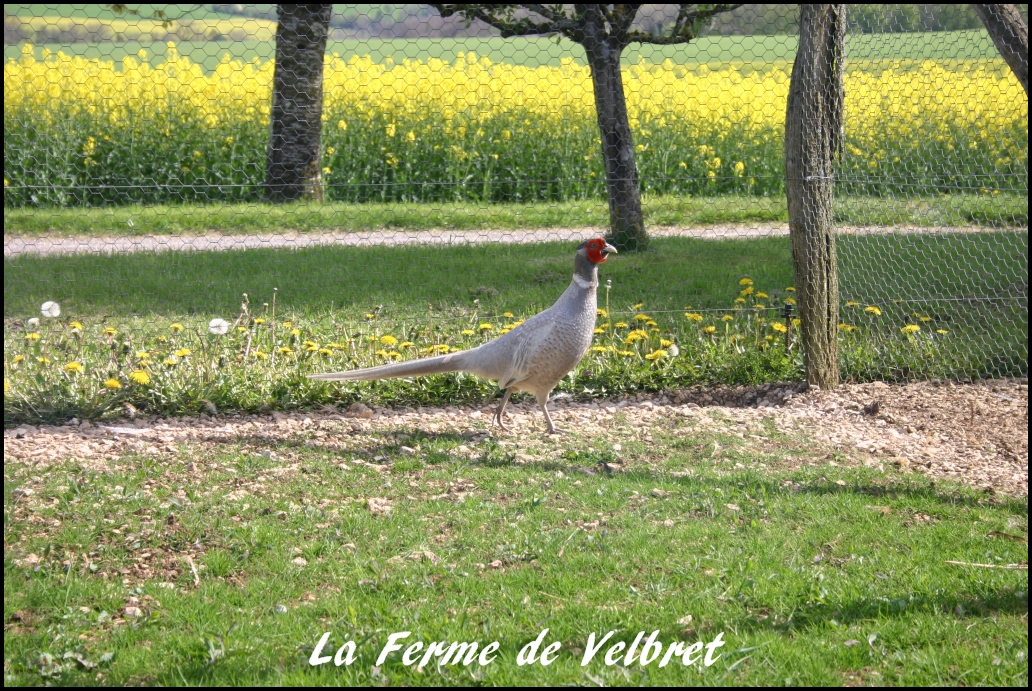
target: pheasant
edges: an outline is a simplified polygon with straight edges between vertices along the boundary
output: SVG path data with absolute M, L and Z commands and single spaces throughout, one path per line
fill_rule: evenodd
M 343 372 L 309 375 L 312 379 L 334 381 L 363 381 L 461 371 L 497 381 L 504 394 L 492 420 L 508 432 L 502 416 L 512 391 L 526 391 L 534 395 L 545 417 L 549 434 L 558 433 L 547 408 L 549 395 L 558 382 L 577 365 L 589 349 L 594 332 L 597 307 L 598 266 L 617 250 L 600 237 L 585 242 L 578 247 L 575 257 L 573 278 L 569 287 L 550 308 L 536 315 L 510 331 L 487 343 L 469 350 L 405 362 Z

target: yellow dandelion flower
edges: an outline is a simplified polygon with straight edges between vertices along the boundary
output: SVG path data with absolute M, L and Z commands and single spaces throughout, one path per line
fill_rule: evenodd
M 128 376 L 131 381 L 139 385 L 148 385 L 151 381 L 151 377 L 147 372 L 140 370 L 131 371 Z
M 949 333 L 947 329 L 937 329 L 936 332 L 937 334 L 944 335 Z
M 114 336 L 118 334 L 118 332 L 115 328 L 111 327 L 108 327 L 103 330 L 103 334 L 109 336 Z
M 375 319 L 376 314 L 371 313 L 367 313 L 363 316 L 368 320 L 371 320 Z
M 10 388 L 9 380 L 5 378 L 4 381 L 4 393 L 7 394 L 10 390 L 11 386 Z M 5 187 L 7 182 L 5 178 Z
M 617 354 L 622 356 L 625 357 L 632 357 L 638 354 L 634 351 L 630 350 L 624 350 L 622 351 L 617 351 Z
M 921 316 L 919 321 L 926 323 L 932 321 L 931 317 L 927 316 Z
M 668 352 L 663 349 L 657 349 L 652 352 L 646 355 L 645 354 L 645 359 L 653 361 L 664 358 L 668 357 Z
M 50 359 L 46 357 L 41 356 L 36 358 L 38 363 L 46 365 L 51 363 Z
M 633 311 L 634 310 L 638 310 L 643 307 L 643 303 L 640 302 L 632 306 Z
M 318 344 L 313 342 L 308 341 L 303 344 L 306 352 L 318 352 L 319 348 Z
M 786 292 L 796 292 L 796 288 L 791 286 L 787 287 L 785 289 Z
M 169 329 L 174 332 L 180 332 L 184 330 L 184 326 L 180 323 L 176 322 L 169 325 Z
M 747 277 L 743 277 L 739 282 L 739 285 L 744 286 L 750 286 L 754 284 L 753 280 Z
M 481 323 L 478 328 L 482 332 L 488 332 L 494 330 L 494 325 L 487 323 Z
M 121 384 L 118 380 L 113 378 L 110 378 L 104 381 L 104 386 L 109 389 L 118 389 L 123 388 Z
M 604 318 L 608 318 L 608 313 L 605 309 L 601 308 L 597 308 L 596 312 L 598 316 Z
M 615 324 L 615 328 L 628 328 L 629 324 L 625 322 L 621 321 Z
M 905 334 L 914 334 L 920 331 L 920 326 L 914 324 L 910 324 L 901 328 L 901 331 Z
M 791 322 L 793 326 L 797 327 L 801 325 L 801 319 L 797 318 L 793 318 Z
M 634 319 L 638 321 L 647 321 L 652 320 L 650 319 L 652 318 L 647 315 L 643 314 L 639 314 L 635 315 Z
M 163 363 L 165 366 L 172 367 L 178 364 L 179 361 L 175 357 L 170 357 L 163 360 Z
M 745 303 L 746 302 L 745 298 L 741 297 L 737 297 L 739 298 L 735 298 L 734 303 L 737 305 L 741 305 Z
M 506 311 L 508 312 L 504 312 L 502 316 L 507 318 L 511 318 L 514 316 L 513 313 Z
M 876 306 L 870 305 L 864 308 L 864 312 L 869 313 L 875 316 L 882 316 L 882 311 Z
M 789 297 L 784 299 L 784 303 L 787 304 L 792 305 L 796 305 L 797 303 L 796 299 L 791 297 Z
M 26 334 L 25 338 L 30 341 L 36 341 L 40 340 L 41 336 L 38 332 L 33 332 Z
M 288 347 L 284 346 L 277 348 L 276 352 L 277 352 L 284 355 L 288 355 L 293 353 L 292 349 Z
M 601 328 L 595 328 L 593 332 L 594 334 L 598 335 L 603 334 L 605 333 L 605 329 Z
M 702 331 L 707 334 L 712 334 L 716 332 L 716 327 L 712 325 L 709 325 L 702 328 Z
M 259 350 L 255 350 L 253 353 L 254 359 L 264 360 L 268 359 L 269 355 Z
M 183 348 L 178 350 L 174 352 L 175 357 L 180 358 L 184 358 L 190 356 L 192 352 L 189 348 Z
M 290 330 L 290 335 L 294 337 L 299 337 L 301 333 L 299 328 L 294 328 Z
M 760 303 L 757 303 L 753 305 L 754 309 L 760 310 L 765 309 L 765 305 Z
M 15 356 L 12 360 L 12 364 L 17 364 L 23 361 L 25 356 L 20 354 Z
M 788 329 L 783 323 L 779 322 L 773 322 L 770 327 L 775 331 L 781 333 L 785 333 Z
M 266 319 L 260 317 L 253 319 L 253 323 L 256 325 L 261 325 L 265 323 L 266 323 Z
M 846 302 L 846 307 L 849 307 L 854 308 L 859 306 L 859 303 L 855 301 L 850 301 Z
M 400 343 L 398 347 L 399 350 L 413 348 L 415 344 L 413 342 L 409 341 L 405 341 L 401 343 Z
M 700 322 L 703 320 L 703 316 L 698 313 L 686 313 L 685 316 L 689 321 L 696 322 Z
M 64 365 L 63 369 L 67 372 L 76 374 L 80 374 L 84 372 L 84 368 L 81 362 L 76 361 L 72 361 Z
M 84 327 L 79 321 L 73 321 L 69 323 L 69 328 L 73 331 L 82 331 Z
M 391 335 L 385 335 L 380 338 L 380 342 L 384 345 L 388 347 L 392 347 L 398 344 L 399 340 L 395 337 Z
M 757 299 L 767 299 L 768 295 L 764 292 L 756 292 L 755 297 Z
M 730 314 L 726 314 L 721 317 L 722 320 L 726 322 L 731 321 L 735 318 Z
M 474 335 L 476 333 L 472 330 L 470 329 L 466 329 L 461 331 L 461 335 L 468 336 Z
M 288 329 L 293 327 L 293 322 L 291 321 L 285 321 L 282 323 L 282 327 Z
M 663 348 L 668 348 L 673 345 L 674 345 L 674 341 L 667 339 L 661 339 L 660 342 L 660 346 Z
M 590 348 L 590 351 L 593 352 L 603 353 L 608 351 L 608 348 L 605 346 L 594 346 Z
M 325 356 L 331 356 L 333 352 L 331 349 L 327 348 L 320 348 L 318 351 L 319 354 Z
M 503 335 L 507 333 L 512 330 L 508 327 L 504 327 L 498 331 L 499 335 Z
M 741 291 L 740 290 L 740 294 L 742 297 L 746 297 L 753 294 L 754 293 L 754 289 L 752 286 L 748 286 L 748 287 Z

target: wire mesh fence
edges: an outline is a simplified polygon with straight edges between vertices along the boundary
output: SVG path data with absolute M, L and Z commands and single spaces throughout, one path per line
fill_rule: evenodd
M 358 399 L 420 404 L 488 396 L 491 386 L 463 375 L 329 387 L 307 381 L 305 374 L 464 350 L 513 328 L 554 301 L 570 281 L 575 243 L 612 232 L 614 184 L 636 180 L 648 249 L 623 253 L 601 268 L 595 340 L 585 359 L 558 390 L 590 396 L 704 383 L 760 383 L 804 376 L 785 194 L 785 106 L 798 43 L 798 6 L 746 5 L 684 23 L 680 5 L 646 5 L 629 18 L 614 13 L 602 24 L 626 37 L 616 68 L 629 138 L 602 122 L 597 50 L 564 36 L 503 36 L 487 22 L 422 6 L 334 6 L 326 23 L 316 133 L 299 199 L 271 204 L 269 178 L 275 138 L 277 6 L 169 5 L 164 8 L 5 4 L 4 206 L 5 226 L 5 421 L 143 410 L 167 411 L 288 406 Z M 851 6 L 845 36 L 843 137 L 834 170 L 834 224 L 840 283 L 839 358 L 846 379 L 970 378 L 1027 375 L 1027 96 L 969 6 Z M 629 157 L 632 168 L 615 168 L 613 152 L 629 142 Z M 514 14 L 509 21 L 552 21 L 532 13 Z M 653 44 L 683 29 L 692 40 Z

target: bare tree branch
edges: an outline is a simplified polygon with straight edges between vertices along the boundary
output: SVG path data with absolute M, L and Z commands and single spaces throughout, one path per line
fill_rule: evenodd
M 666 45 L 685 43 L 694 39 L 705 20 L 722 13 L 732 11 L 742 6 L 742 4 L 720 4 L 718 5 L 681 5 L 671 33 L 667 36 L 659 35 L 652 32 L 632 31 L 627 33 L 625 39 L 626 44 L 635 43 Z

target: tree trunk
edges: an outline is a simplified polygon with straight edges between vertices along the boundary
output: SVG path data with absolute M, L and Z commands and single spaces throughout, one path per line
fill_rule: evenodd
M 842 129 L 845 5 L 811 4 L 800 7 L 800 31 L 797 56 L 793 67 L 788 98 L 785 140 L 786 182 L 791 244 L 796 283 L 807 379 L 810 384 L 825 389 L 833 389 L 839 382 L 838 349 L 838 280 L 833 215 L 833 161 L 841 145 Z
M 638 177 L 635 160 L 633 140 L 628 119 L 620 65 L 621 47 L 606 36 L 600 11 L 594 9 L 585 21 L 583 44 L 587 54 L 592 76 L 596 108 L 605 166 L 610 216 L 610 236 L 607 240 L 621 251 L 645 250 L 649 242 L 644 226 Z
M 321 114 L 323 95 L 323 63 L 332 5 L 282 5 L 277 5 L 276 55 L 271 113 L 271 130 L 267 154 L 266 175 L 267 194 L 270 201 L 278 203 L 306 198 L 321 202 L 323 197 L 321 174 Z
M 1015 5 L 1011 4 L 972 4 L 971 6 L 979 16 L 998 50 L 1019 80 L 1024 89 L 1028 94 L 1028 29 Z

